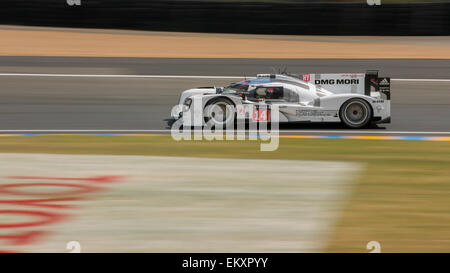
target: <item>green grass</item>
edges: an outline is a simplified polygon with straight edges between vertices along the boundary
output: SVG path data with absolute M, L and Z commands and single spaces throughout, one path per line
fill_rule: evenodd
M 367 167 L 358 182 L 329 240 L 328 252 L 366 252 L 365 247 L 368 241 L 380 241 L 383 252 L 450 252 L 450 142 L 403 141 L 393 140 L 304 139 L 281 139 L 279 150 L 272 152 L 261 152 L 258 141 L 217 141 L 213 142 L 187 141 L 176 142 L 167 136 L 138 137 L 106 136 L 32 136 L 28 137 L 0 137 L 0 152 L 32 153 L 147 155 L 234 158 L 279 159 L 322 160 L 347 161 L 364 163 Z

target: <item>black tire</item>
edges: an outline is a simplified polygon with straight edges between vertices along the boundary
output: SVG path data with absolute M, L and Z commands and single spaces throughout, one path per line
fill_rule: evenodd
M 226 128 L 230 124 L 234 124 L 235 118 L 235 106 L 233 102 L 226 98 L 220 97 L 211 100 L 205 105 L 204 112 L 205 122 L 214 125 L 215 128 Z M 223 115 L 220 115 L 221 110 Z M 217 112 L 217 117 L 216 115 Z
M 371 107 L 368 102 L 363 99 L 355 98 L 356 99 L 351 99 L 345 102 L 341 107 L 339 113 L 341 121 L 348 127 L 355 129 L 363 128 L 367 127 L 370 123 L 372 119 L 373 112 Z

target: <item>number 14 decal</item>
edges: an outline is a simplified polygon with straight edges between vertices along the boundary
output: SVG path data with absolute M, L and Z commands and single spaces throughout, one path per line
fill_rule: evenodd
M 253 112 L 253 118 L 252 118 L 254 122 L 258 122 L 256 121 L 263 122 L 268 122 L 269 118 L 269 110 L 267 109 L 254 109 Z

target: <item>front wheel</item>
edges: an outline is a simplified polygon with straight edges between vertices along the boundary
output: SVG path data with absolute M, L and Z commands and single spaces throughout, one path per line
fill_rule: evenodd
M 341 120 L 347 127 L 356 129 L 363 128 L 369 125 L 372 117 L 372 109 L 370 105 L 366 101 L 362 99 L 351 99 L 343 104 L 340 110 L 340 116 Z
M 212 100 L 208 102 L 204 110 L 205 123 L 212 125 L 216 128 L 224 128 L 233 124 L 235 117 L 235 110 L 234 105 L 229 99 L 223 98 L 218 98 Z

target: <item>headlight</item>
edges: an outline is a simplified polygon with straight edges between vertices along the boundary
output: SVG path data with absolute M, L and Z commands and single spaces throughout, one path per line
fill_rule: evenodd
M 192 99 L 190 98 L 186 98 L 183 104 L 189 107 L 190 107 L 191 103 L 192 103 Z
M 192 103 L 192 99 L 190 98 L 186 98 L 183 104 L 184 108 L 183 106 L 184 109 L 182 110 L 187 111 L 189 109 Z

